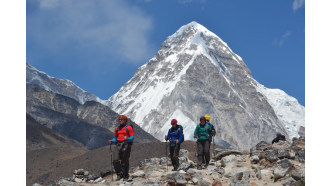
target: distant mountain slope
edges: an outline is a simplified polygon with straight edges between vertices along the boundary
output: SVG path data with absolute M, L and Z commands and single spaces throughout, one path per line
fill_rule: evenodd
M 158 139 L 162 141 L 170 125 L 170 119 L 175 118 L 183 125 L 186 138 L 192 140 L 195 126 L 199 121 L 199 117 L 207 114 L 211 114 L 211 120 L 218 132 L 215 141 L 219 145 L 231 144 L 234 148 L 248 149 L 260 141 L 271 141 L 277 130 L 288 136 L 289 133 L 285 124 L 279 118 L 267 97 L 258 90 L 258 83 L 251 75 L 250 71 L 242 59 L 229 48 L 227 44 L 216 35 L 195 21 L 183 26 L 177 31 L 166 39 L 155 56 L 139 68 L 135 74 L 117 93 L 110 97 L 106 103 L 116 112 L 126 114 L 146 131 L 154 135 Z
M 283 91 L 279 89 L 270 89 L 260 84 L 257 84 L 257 91 L 263 94 L 267 99 L 270 104 L 273 108 L 277 116 L 284 125 L 289 136 L 289 139 L 292 139 L 294 137 L 298 137 L 301 135 L 305 136 L 304 135 L 305 125 L 305 108 L 301 105 L 298 103 L 297 99 L 291 96 L 290 96 Z
M 39 85 L 39 86 L 48 91 L 49 91 L 70 97 L 76 100 L 81 104 L 83 104 L 87 101 L 93 101 L 102 102 L 102 100 L 93 94 L 88 92 L 87 92 L 76 85 L 71 81 L 66 79 L 61 79 L 53 77 L 50 76 L 45 73 L 38 70 L 30 65 L 31 64 L 26 63 L 26 83 L 35 84 Z
M 66 137 L 51 129 L 38 123 L 28 114 L 26 117 L 26 181 L 27 185 L 32 185 L 33 183 L 41 181 L 47 178 L 51 174 L 56 171 L 59 166 L 63 161 L 70 160 L 87 152 L 88 150 L 80 143 L 67 137 Z
M 47 91 L 37 85 L 31 84 L 27 84 L 26 96 L 26 112 L 30 115 L 39 123 L 57 131 L 64 135 L 81 142 L 86 148 L 91 149 L 99 148 L 108 144 L 108 140 L 113 138 L 114 129 L 118 124 L 117 120 L 119 115 L 111 110 L 110 108 L 97 102 L 90 101 L 82 105 L 74 99 L 62 95 Z M 134 127 L 136 142 L 144 142 L 157 141 L 154 137 L 147 133 L 138 126 L 131 122 Z

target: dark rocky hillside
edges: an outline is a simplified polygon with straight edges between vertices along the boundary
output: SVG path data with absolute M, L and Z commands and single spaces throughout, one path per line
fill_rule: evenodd
M 111 110 L 110 108 L 99 103 L 98 102 L 90 101 L 82 105 L 77 101 L 71 98 L 62 95 L 47 91 L 37 85 L 31 84 L 27 84 L 26 91 L 26 112 L 39 123 L 48 127 L 64 135 L 80 142 L 88 149 L 95 149 L 107 145 L 107 140 L 112 138 L 114 129 L 118 125 L 117 119 L 119 115 Z M 134 127 L 136 142 L 144 142 L 159 141 L 146 132 L 137 125 L 131 121 L 128 122 Z

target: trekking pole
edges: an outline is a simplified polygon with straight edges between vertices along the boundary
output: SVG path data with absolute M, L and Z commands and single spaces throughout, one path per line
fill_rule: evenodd
M 166 161 L 167 171 L 168 173 L 168 160 L 167 147 L 167 139 L 166 142 Z
M 110 144 L 110 160 L 111 158 L 110 165 L 111 177 L 111 181 L 113 181 L 113 155 L 111 145 L 113 144 Z

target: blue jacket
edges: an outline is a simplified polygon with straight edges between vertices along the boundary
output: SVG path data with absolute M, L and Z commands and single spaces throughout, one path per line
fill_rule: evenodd
M 178 138 L 178 142 L 181 143 L 182 143 L 183 137 L 183 133 L 182 129 L 177 126 L 176 128 L 171 127 L 168 132 L 167 137 L 168 141 L 169 139 L 171 143 L 175 143 L 175 142 Z

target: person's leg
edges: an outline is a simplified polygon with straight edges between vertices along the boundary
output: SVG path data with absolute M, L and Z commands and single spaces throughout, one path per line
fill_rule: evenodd
M 176 144 L 174 151 L 174 158 L 173 156 L 174 162 L 174 168 L 176 171 L 179 166 L 179 158 L 180 144 Z
M 115 171 L 117 175 L 117 179 L 121 179 L 122 177 L 121 158 L 120 160 L 121 154 L 118 148 L 121 147 L 117 145 L 117 147 L 116 145 L 114 149 L 113 147 L 113 164 Z
M 129 161 L 131 149 L 131 144 L 125 144 L 125 146 L 122 153 L 123 153 L 122 160 L 122 164 L 121 162 L 122 168 L 123 176 L 124 180 L 126 177 L 128 180 L 129 174 L 128 175 L 129 167 Z
M 205 161 L 205 166 L 207 167 L 209 163 L 210 159 L 210 144 L 209 140 L 205 140 L 204 146 L 204 150 L 202 151 L 204 151 Z
M 175 146 L 174 145 L 170 143 L 170 157 L 172 164 L 172 165 L 175 170 L 175 160 L 174 156 L 175 152 L 174 153 L 175 149 Z
M 198 141 L 197 144 L 197 154 L 198 152 L 197 161 L 198 159 L 197 165 L 197 169 L 201 169 L 203 158 L 203 145 L 202 141 Z

